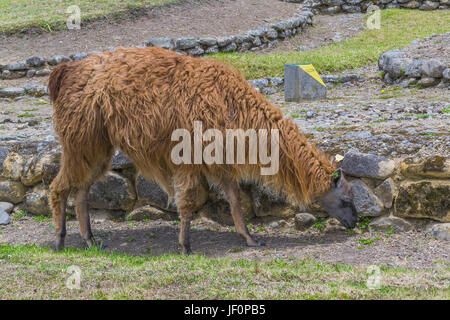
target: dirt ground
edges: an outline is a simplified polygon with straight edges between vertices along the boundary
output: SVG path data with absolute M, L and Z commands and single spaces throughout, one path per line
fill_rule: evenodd
M 79 30 L 68 30 L 49 33 L 35 34 L 19 34 L 10 36 L 0 35 L 0 63 L 5 64 L 24 60 L 34 55 L 46 58 L 57 54 L 68 55 L 79 52 L 85 52 L 106 50 L 108 47 L 144 45 L 150 39 L 156 37 L 178 37 L 191 36 L 195 37 L 216 36 L 225 36 L 243 33 L 254 28 L 290 18 L 297 12 L 298 4 L 281 2 L 277 0 L 231 0 L 213 1 L 187 0 L 179 4 L 154 8 L 148 15 L 132 20 L 118 23 L 103 20 L 89 24 Z
M 233 228 L 218 225 L 210 220 L 194 220 L 191 235 L 192 246 L 194 253 L 212 257 L 228 256 L 233 258 L 252 259 L 266 259 L 295 257 L 300 258 L 313 258 L 319 261 L 365 266 L 370 265 L 381 265 L 422 269 L 439 268 L 445 263 L 450 263 L 449 248 L 448 242 L 435 240 L 423 231 L 424 227 L 404 233 L 392 234 L 369 232 L 351 235 L 345 230 L 321 231 L 315 228 L 302 232 L 295 230 L 292 221 L 281 221 L 278 227 L 264 224 L 250 226 L 255 237 L 266 241 L 266 247 L 251 248 L 246 247 L 244 242 Z M 91 218 L 94 235 L 106 246 L 105 250 L 136 255 L 150 255 L 173 254 L 179 252 L 178 241 L 179 224 L 175 221 L 166 221 L 160 220 L 144 222 L 133 221 L 115 222 L 95 217 Z M 54 230 L 49 221 L 43 221 L 31 216 L 24 216 L 1 228 L 0 243 L 21 244 L 34 244 L 46 246 L 52 246 L 54 238 Z M 85 246 L 79 234 L 78 222 L 71 219 L 68 223 L 68 232 L 66 240 L 66 246 L 81 248 Z M 358 239 L 374 239 L 372 245 L 362 245 Z

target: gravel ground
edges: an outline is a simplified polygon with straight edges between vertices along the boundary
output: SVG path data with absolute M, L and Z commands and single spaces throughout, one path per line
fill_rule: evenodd
M 19 34 L 11 36 L 0 35 L 0 63 L 5 64 L 24 60 L 34 55 L 47 58 L 56 54 L 68 55 L 79 52 L 87 52 L 106 49 L 112 46 L 128 46 L 143 45 L 150 39 L 154 37 L 176 37 L 191 36 L 198 37 L 213 36 L 217 37 L 243 33 L 254 28 L 290 18 L 297 12 L 298 4 L 281 2 L 277 0 L 211 0 L 207 1 L 189 0 L 176 5 L 155 8 L 146 16 L 131 20 L 118 23 L 104 20 L 89 24 L 80 30 L 68 30 L 50 33 L 34 34 Z

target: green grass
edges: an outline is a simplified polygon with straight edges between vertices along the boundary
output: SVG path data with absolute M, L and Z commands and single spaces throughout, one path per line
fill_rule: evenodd
M 82 21 L 88 21 L 100 17 L 107 16 L 114 14 L 119 17 L 128 10 L 154 6 L 177 2 L 177 0 L 123 0 L 119 1 L 115 0 L 61 0 L 57 1 L 53 0 L 0 0 L 0 32 L 10 33 L 15 31 L 37 27 L 47 31 L 56 30 L 66 28 L 66 21 L 71 14 L 65 12 L 70 5 L 78 5 L 80 9 Z
M 445 263 L 441 268 L 425 270 L 404 269 L 380 266 L 382 280 L 380 289 L 369 289 L 366 285 L 368 276 L 366 267 L 356 267 L 348 265 L 323 263 L 312 259 L 284 258 L 270 259 L 265 261 L 225 258 L 210 258 L 198 255 L 187 256 L 175 255 L 149 256 L 130 256 L 123 254 L 109 254 L 94 248 L 89 250 L 69 249 L 56 253 L 46 248 L 35 246 L 15 246 L 0 244 L 0 299 L 209 299 L 446 299 L 450 299 L 448 286 L 449 268 Z M 70 266 L 77 266 L 81 270 L 80 289 L 69 289 L 65 283 L 72 274 L 67 271 Z
M 311 62 L 319 73 L 330 73 L 364 66 L 369 63 L 375 63 L 380 54 L 391 49 L 406 47 L 415 39 L 427 37 L 433 33 L 442 33 L 450 30 L 450 15 L 444 10 L 426 12 L 417 10 L 395 9 L 381 10 L 381 30 L 368 30 L 352 38 L 342 42 L 332 44 L 315 50 L 287 52 L 274 52 L 266 54 L 244 53 L 221 53 L 209 56 L 212 58 L 224 62 L 241 71 L 247 79 L 253 79 L 271 76 L 281 76 L 283 72 L 283 66 L 287 63 Z

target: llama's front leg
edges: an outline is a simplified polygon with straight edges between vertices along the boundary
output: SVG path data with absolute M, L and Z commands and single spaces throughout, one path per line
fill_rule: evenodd
M 77 190 L 75 198 L 76 198 L 76 213 L 80 228 L 80 232 L 83 239 L 89 247 L 94 246 L 95 242 L 91 229 L 90 220 L 88 209 L 88 205 L 87 200 L 89 188 L 87 187 L 82 187 Z
M 223 184 L 224 191 L 227 197 L 228 203 L 229 201 L 232 216 L 235 226 L 236 230 L 246 242 L 248 246 L 265 246 L 265 242 L 263 240 L 257 241 L 253 239 L 249 232 L 242 213 L 240 202 L 240 188 L 237 182 L 226 180 Z
M 179 239 L 179 243 L 181 248 L 182 254 L 187 255 L 192 253 L 190 242 L 190 223 L 192 219 L 192 213 L 184 210 L 180 210 L 181 223 L 180 230 Z

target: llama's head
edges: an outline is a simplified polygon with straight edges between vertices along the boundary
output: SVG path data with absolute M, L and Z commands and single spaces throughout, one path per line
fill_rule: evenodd
M 330 216 L 340 221 L 348 229 L 354 228 L 358 220 L 358 216 L 354 205 L 351 185 L 345 179 L 341 169 L 337 169 L 331 176 L 331 189 L 323 196 L 319 200 L 320 203 Z

